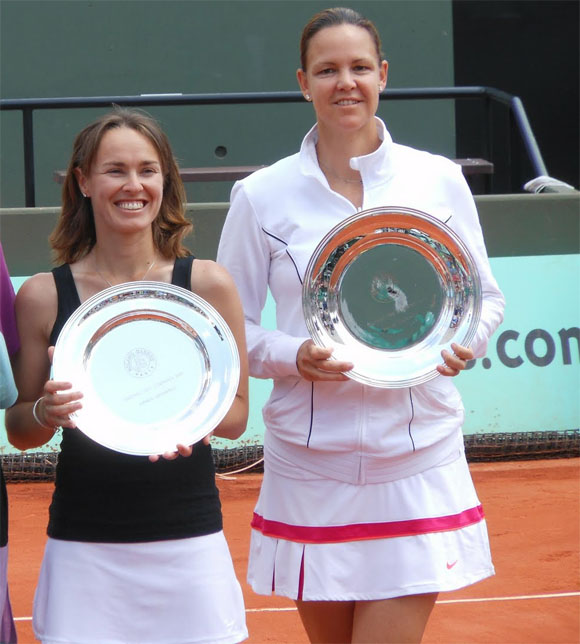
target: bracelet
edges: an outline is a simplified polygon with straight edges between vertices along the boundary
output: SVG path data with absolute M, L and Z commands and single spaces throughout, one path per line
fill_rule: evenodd
M 42 396 L 38 399 L 37 399 L 33 406 L 32 410 L 32 414 L 36 422 L 41 426 L 47 429 L 52 429 L 50 430 L 56 431 L 56 427 L 47 425 L 43 422 L 41 420 L 38 415 L 37 409 L 40 402 L 42 400 L 46 397 Z

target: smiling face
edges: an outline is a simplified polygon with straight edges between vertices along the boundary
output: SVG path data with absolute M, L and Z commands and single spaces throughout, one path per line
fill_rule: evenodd
M 321 135 L 328 133 L 362 131 L 376 137 L 376 128 L 374 124 L 374 116 L 377 110 L 379 93 L 386 85 L 388 65 L 386 61 L 380 61 L 376 46 L 368 31 L 361 27 L 349 24 L 342 24 L 321 29 L 309 41 L 306 59 L 307 70 L 299 69 L 296 73 L 302 92 L 311 97 L 316 114 Z
M 124 233 L 135 232 L 149 228 L 159 213 L 163 197 L 164 176 L 158 152 L 150 140 L 132 128 L 124 127 L 110 128 L 103 136 L 87 176 L 77 167 L 77 179 L 82 192 L 91 200 L 97 231 L 108 229 Z

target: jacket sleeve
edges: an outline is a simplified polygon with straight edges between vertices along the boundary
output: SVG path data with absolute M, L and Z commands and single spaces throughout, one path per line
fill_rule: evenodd
M 475 336 L 470 345 L 473 350 L 475 358 L 482 358 L 486 353 L 489 339 L 502 322 L 505 303 L 504 297 L 492 273 L 476 206 L 472 195 L 460 168 L 456 167 L 454 171 L 458 174 L 455 181 L 450 182 L 450 186 L 453 208 L 453 215 L 449 223 L 450 227 L 455 231 L 467 246 L 475 262 L 480 276 L 482 292 L 482 307 L 480 321 Z
M 237 286 L 244 310 L 250 375 L 257 378 L 278 378 L 290 376 L 299 376 L 296 364 L 297 351 L 306 338 L 292 336 L 278 330 L 267 329 L 261 326 L 261 316 L 268 292 L 268 278 L 270 266 L 270 246 L 242 182 L 237 182 L 232 189 L 230 207 L 222 231 L 216 260 L 229 271 Z

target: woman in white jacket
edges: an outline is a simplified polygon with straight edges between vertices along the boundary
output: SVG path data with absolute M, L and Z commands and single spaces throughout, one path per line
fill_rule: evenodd
M 502 320 L 504 300 L 492 275 L 473 199 L 459 167 L 450 160 L 393 143 L 384 123 L 375 116 L 379 95 L 387 82 L 387 63 L 382 57 L 379 37 L 373 24 L 350 9 L 328 9 L 314 16 L 303 31 L 298 81 L 305 98 L 313 103 L 317 122 L 305 138 L 299 152 L 235 184 L 217 258 L 234 276 L 244 305 L 251 376 L 274 379 L 273 391 L 263 411 L 266 426 L 264 479 L 253 519 L 248 579 L 254 590 L 262 594 L 274 593 L 293 598 L 312 642 L 419 642 L 438 593 L 468 585 L 493 574 L 485 520 L 471 480 L 463 448 L 463 404 L 451 378 L 464 369 L 469 358 L 484 356 L 488 339 Z M 453 353 L 444 350 L 438 378 L 407 389 L 372 388 L 345 376 L 352 364 L 330 358 L 332 349 L 317 347 L 309 338 L 301 306 L 302 281 L 309 260 L 319 241 L 331 228 L 359 210 L 387 205 L 406 206 L 427 212 L 450 225 L 469 248 L 479 269 L 483 295 L 481 322 L 470 348 L 452 344 Z M 259 322 L 269 288 L 276 303 L 277 330 L 262 329 Z

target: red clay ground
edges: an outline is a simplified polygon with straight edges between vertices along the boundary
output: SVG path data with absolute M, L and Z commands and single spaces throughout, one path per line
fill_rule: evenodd
M 542 461 L 472 464 L 471 470 L 487 516 L 496 576 L 464 590 L 441 595 L 425 634 L 424 644 L 577 644 L 580 640 L 580 502 L 580 458 Z M 260 474 L 239 474 L 232 480 L 220 479 L 219 484 L 222 499 L 226 534 L 245 596 L 250 636 L 246 644 L 300 644 L 308 641 L 292 602 L 280 598 L 256 596 L 245 583 L 246 561 L 249 539 L 249 523 L 261 480 Z M 9 575 L 10 591 L 20 644 L 37 642 L 32 634 L 30 618 L 33 594 L 43 549 L 48 508 L 52 487 L 50 483 L 8 484 L 10 515 L 10 546 Z

